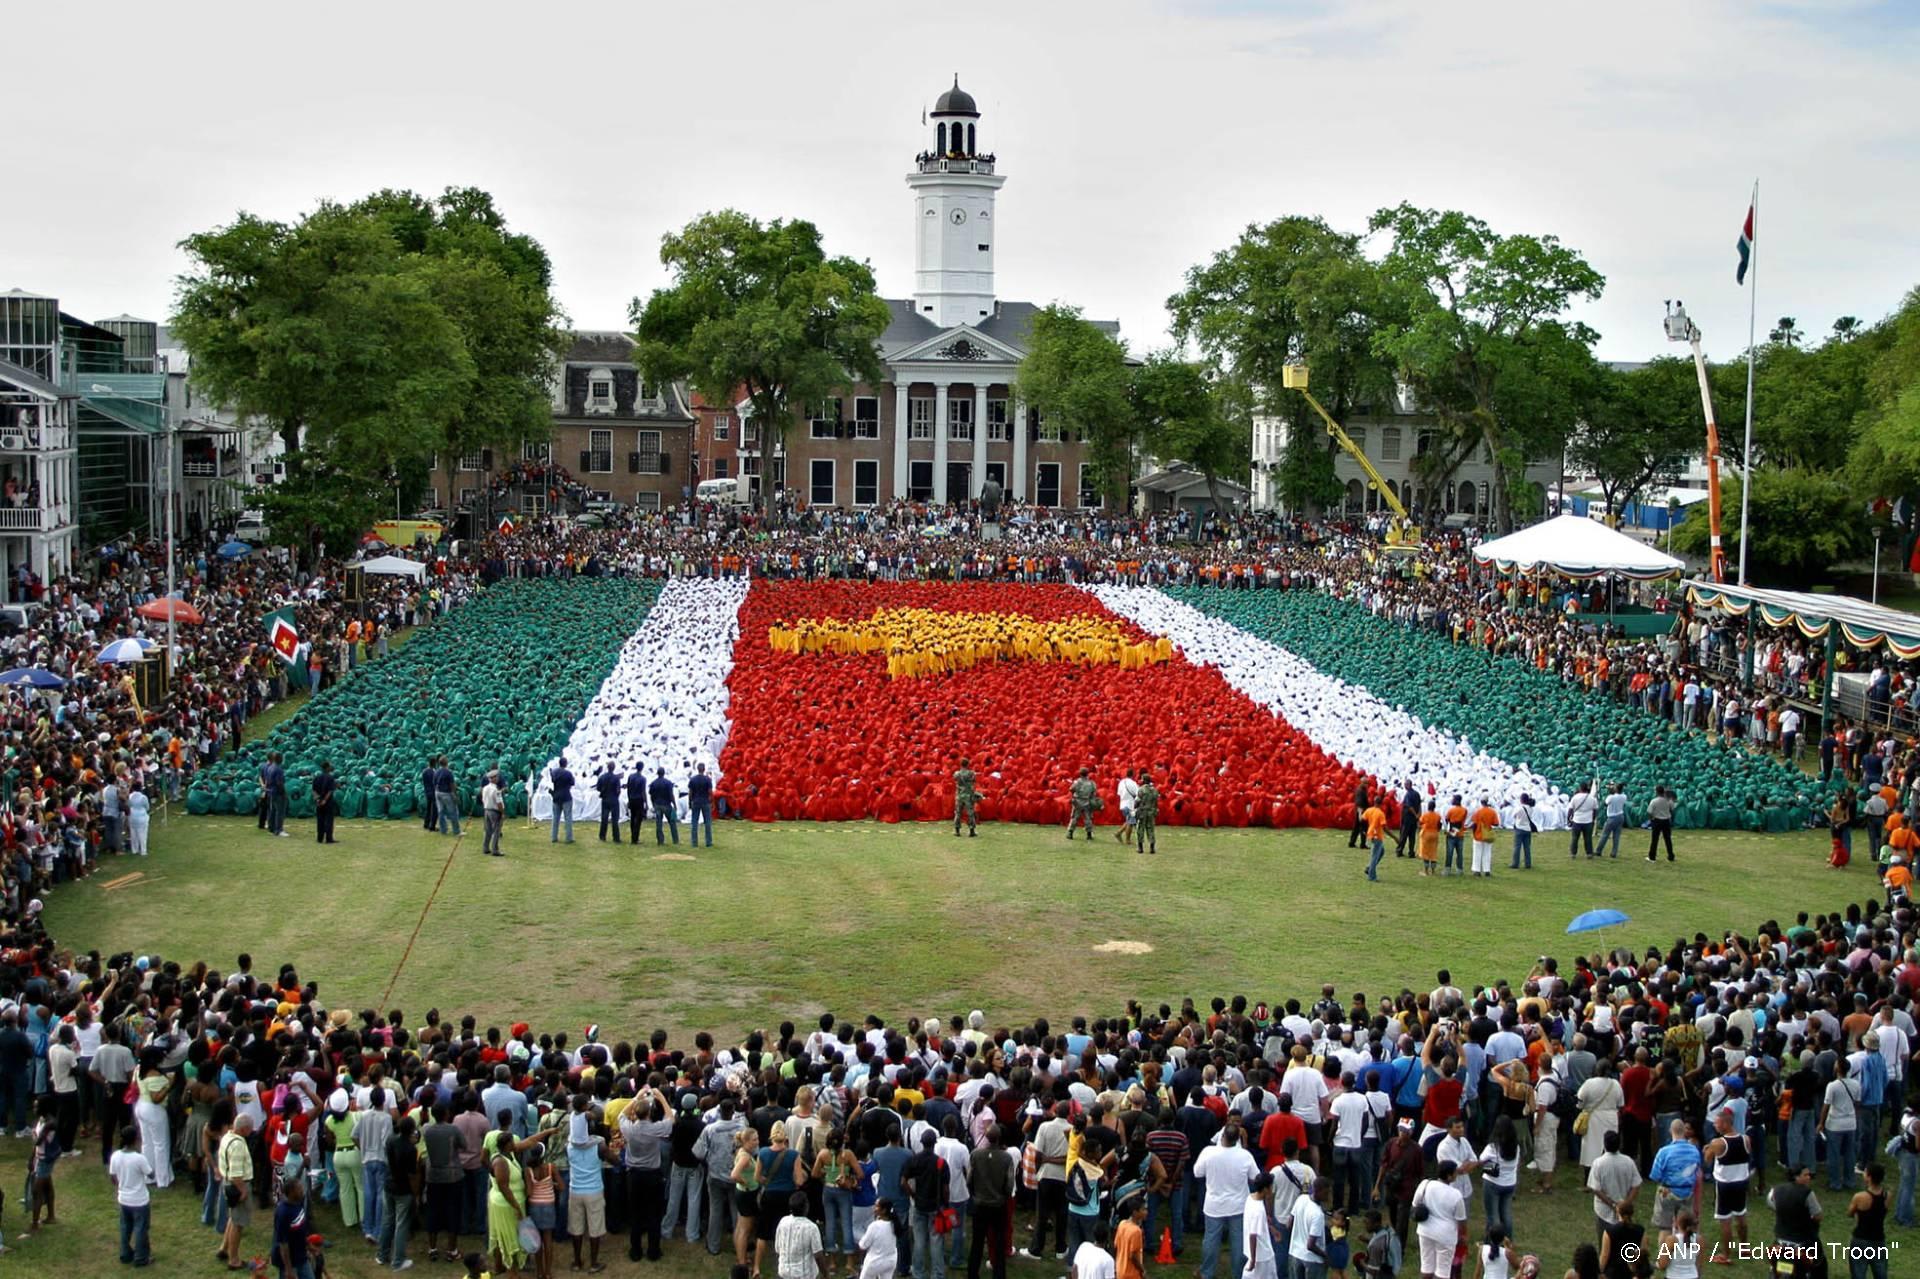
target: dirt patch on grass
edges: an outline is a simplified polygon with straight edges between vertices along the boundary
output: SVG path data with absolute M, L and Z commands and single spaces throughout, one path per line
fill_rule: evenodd
M 1151 953 L 1154 949 L 1150 944 L 1135 940 L 1108 940 L 1091 948 L 1095 953 L 1108 954 L 1141 955 Z
M 651 860 L 660 861 L 692 862 L 698 859 L 693 855 L 677 853 L 663 853 L 652 856 Z

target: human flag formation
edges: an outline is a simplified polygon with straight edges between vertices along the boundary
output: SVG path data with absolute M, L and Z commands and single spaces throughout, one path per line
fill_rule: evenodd
M 1754 209 L 1751 203 L 1737 245 L 1739 262 L 1736 273 L 1736 282 L 1743 285 L 1751 262 L 1754 240 Z

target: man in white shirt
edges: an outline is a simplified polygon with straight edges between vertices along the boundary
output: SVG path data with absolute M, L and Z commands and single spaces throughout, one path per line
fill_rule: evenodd
M 1451 1164 L 1457 1169 L 1451 1183 L 1464 1199 L 1470 1199 L 1472 1194 L 1471 1174 L 1479 1165 L 1474 1148 L 1466 1133 L 1466 1124 L 1463 1116 L 1456 1114 L 1449 1120 L 1445 1135 L 1438 1144 L 1435 1156 L 1438 1161 Z
M 1355 1073 L 1348 1071 L 1343 1077 L 1344 1091 L 1331 1103 L 1330 1118 L 1334 1128 L 1332 1142 L 1332 1174 L 1334 1178 L 1330 1203 L 1353 1214 L 1362 1211 L 1372 1187 L 1362 1184 L 1366 1176 L 1362 1152 L 1363 1137 L 1370 1133 L 1378 1137 L 1367 1095 L 1357 1090 Z
M 1582 784 L 1570 801 L 1568 815 L 1570 830 L 1570 857 L 1577 857 L 1584 841 L 1587 858 L 1591 859 L 1597 856 L 1593 839 L 1593 826 L 1600 803 L 1593 793 L 1591 784 Z
M 498 770 L 492 770 L 487 776 L 487 780 L 481 791 L 484 829 L 482 851 L 484 855 L 503 857 L 500 846 L 505 814 L 504 795 Z
M 789 1214 L 781 1219 L 775 1228 L 774 1245 L 780 1279 L 817 1279 L 824 1250 L 820 1228 L 807 1216 L 808 1200 L 805 1191 L 794 1191 L 789 1200 Z
M 1227 1236 L 1232 1252 L 1232 1275 L 1238 1276 L 1245 1262 L 1241 1229 L 1249 1191 L 1260 1171 L 1256 1162 L 1240 1142 L 1240 1129 L 1228 1126 L 1223 1132 L 1220 1144 L 1210 1145 L 1200 1153 L 1193 1166 L 1194 1176 L 1204 1184 L 1203 1214 L 1205 1219 L 1201 1279 L 1215 1279 L 1222 1237 Z
M 1117 797 L 1121 818 L 1121 825 L 1115 838 L 1124 845 L 1132 839 L 1135 807 L 1140 788 L 1139 783 L 1135 779 L 1133 769 L 1128 769 L 1117 785 Z
M 1456 1170 L 1452 1163 L 1443 1161 L 1438 1166 L 1435 1178 L 1421 1183 L 1415 1194 L 1415 1216 L 1424 1207 L 1425 1219 L 1418 1222 L 1416 1230 L 1419 1243 L 1419 1273 L 1422 1279 L 1447 1279 L 1452 1274 L 1455 1251 L 1465 1236 L 1466 1204 L 1452 1183 Z
M 146 1267 L 151 1261 L 149 1246 L 150 1196 L 149 1187 L 154 1178 L 153 1168 L 139 1149 L 138 1129 L 130 1125 L 120 1130 L 119 1147 L 108 1162 L 108 1175 L 115 1188 L 119 1209 L 120 1231 L 119 1259 L 122 1264 Z
M 1072 1257 L 1072 1279 L 1115 1279 L 1116 1265 L 1113 1255 L 1102 1246 L 1096 1226 L 1096 1237 L 1080 1244 Z
M 1270 1216 L 1274 1185 L 1273 1175 L 1263 1173 L 1258 1176 L 1252 1186 L 1244 1208 L 1241 1228 L 1242 1244 L 1246 1257 L 1245 1269 L 1237 1273 L 1249 1279 L 1278 1279 L 1279 1271 L 1277 1244 Z
M 1312 1178 L 1309 1172 L 1305 1191 L 1295 1201 L 1287 1251 L 1292 1262 L 1291 1273 L 1298 1279 L 1325 1279 L 1328 1241 L 1326 1216 L 1312 1196 Z

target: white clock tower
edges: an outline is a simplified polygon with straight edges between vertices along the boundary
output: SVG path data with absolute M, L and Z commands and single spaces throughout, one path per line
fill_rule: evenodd
M 916 249 L 915 309 L 919 314 L 944 328 L 979 323 L 994 311 L 993 252 L 997 231 L 994 215 L 995 194 L 1006 178 L 995 173 L 995 158 L 978 148 L 977 123 L 980 116 L 973 98 L 958 86 L 957 74 L 952 88 L 940 95 L 928 117 L 931 133 L 929 149 L 916 157 L 916 167 L 905 179 L 915 193 Z

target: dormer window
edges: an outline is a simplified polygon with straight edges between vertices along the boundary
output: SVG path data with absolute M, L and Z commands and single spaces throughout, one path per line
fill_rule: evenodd
M 615 410 L 614 383 L 611 371 L 605 368 L 595 368 L 589 374 L 587 388 L 587 408 L 589 412 L 610 413 Z

